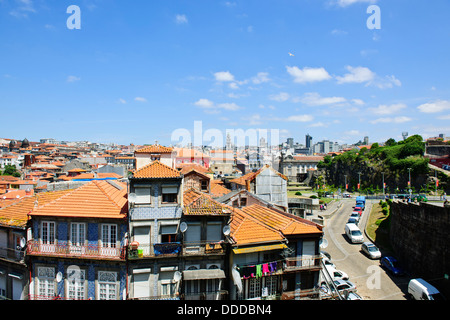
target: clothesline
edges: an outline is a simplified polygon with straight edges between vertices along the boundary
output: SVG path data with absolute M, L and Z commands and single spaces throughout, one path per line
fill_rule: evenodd
M 270 275 L 275 272 L 277 271 L 277 264 L 284 260 L 278 260 L 276 261 L 268 262 L 259 264 L 242 266 L 236 266 L 236 268 L 239 272 L 242 278 L 246 279 L 251 278 L 258 278 L 264 276 Z

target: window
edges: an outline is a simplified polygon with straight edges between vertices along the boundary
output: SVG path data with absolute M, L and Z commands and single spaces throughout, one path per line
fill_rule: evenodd
M 143 188 L 145 187 L 136 187 L 135 189 L 136 199 L 135 203 L 138 204 L 150 204 L 151 202 L 151 188 L 149 187 Z
M 206 229 L 207 241 L 209 241 L 214 242 L 222 240 L 222 226 L 221 222 L 207 222 L 207 231 Z
M 162 202 L 165 203 L 177 203 L 178 188 L 176 187 L 162 187 Z
M 208 191 L 208 181 L 206 180 L 201 180 L 201 191 Z
M 70 235 L 71 247 L 71 251 L 80 251 L 81 247 L 85 246 L 85 239 L 86 237 L 85 232 L 86 228 L 85 227 L 85 223 L 71 223 L 71 231 Z
M 248 297 L 249 299 L 259 297 L 261 296 L 261 279 L 259 278 L 251 278 L 249 282 L 249 288 Z
M 42 243 L 45 244 L 54 244 L 55 242 L 55 223 L 53 222 L 43 221 L 41 225 L 41 235 Z
M 47 298 L 54 297 L 55 293 L 55 269 L 51 267 L 38 267 L 38 294 L 41 299 L 43 298 Z
M 6 297 L 6 276 L 4 274 L 0 273 L 0 299 L 1 301 L 2 297 Z
M 98 296 L 99 300 L 117 300 L 117 273 L 115 272 L 100 271 L 98 275 Z
M 85 270 L 81 270 L 78 268 L 68 268 L 67 271 L 67 280 L 68 284 L 67 286 L 68 294 L 68 298 L 71 299 L 77 300 L 81 300 L 85 299 Z
M 103 224 L 102 227 L 102 247 L 116 248 L 117 236 L 117 225 L 111 224 Z
M 177 225 L 161 225 L 160 228 L 161 237 L 161 241 L 162 243 L 175 242 L 177 239 Z

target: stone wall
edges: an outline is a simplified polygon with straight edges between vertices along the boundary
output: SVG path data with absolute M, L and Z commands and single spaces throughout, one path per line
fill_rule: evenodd
M 450 208 L 446 208 L 436 205 L 425 203 L 417 204 L 411 203 L 393 202 L 391 206 L 390 237 L 390 241 L 396 255 L 412 278 L 421 277 L 433 284 L 448 298 L 450 298 L 450 280 L 443 279 L 445 274 L 450 275 Z

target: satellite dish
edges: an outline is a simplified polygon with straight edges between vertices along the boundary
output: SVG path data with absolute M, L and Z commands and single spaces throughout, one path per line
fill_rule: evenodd
M 231 230 L 229 225 L 225 225 L 223 228 L 223 233 L 226 237 L 227 236 L 230 234 Z
M 174 273 L 173 279 L 175 282 L 179 282 L 181 280 L 181 276 L 182 276 L 181 272 L 177 271 Z
M 61 272 L 58 272 L 56 276 L 56 279 L 58 283 L 61 282 L 63 277 Z
M 187 228 L 188 228 L 188 226 L 186 222 L 181 222 L 180 227 L 180 229 L 182 233 L 186 232 Z
M 326 248 L 327 248 L 328 244 L 328 241 L 326 239 L 322 238 L 319 243 L 319 247 L 323 249 Z
M 26 245 L 26 240 L 23 236 L 20 240 L 20 245 L 23 249 Z
M 130 203 L 134 203 L 136 200 L 136 195 L 135 193 L 131 193 L 128 195 L 128 199 Z

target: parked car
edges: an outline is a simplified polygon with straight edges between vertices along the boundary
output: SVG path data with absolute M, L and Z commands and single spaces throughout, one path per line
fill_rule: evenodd
M 345 290 L 347 290 L 349 292 L 353 292 L 357 291 L 356 286 L 351 282 L 347 280 L 335 280 L 334 283 L 335 286 L 341 295 L 343 295 L 344 291 Z
M 348 223 L 352 223 L 356 225 L 358 225 L 359 221 L 360 220 L 353 217 L 350 217 L 347 222 Z
M 358 212 L 353 212 L 350 214 L 350 218 L 354 218 L 358 220 L 359 223 L 360 215 Z
M 320 251 L 321 255 L 327 257 L 330 261 L 331 259 L 331 255 L 327 252 L 322 250 Z
M 354 292 L 350 292 L 348 295 L 347 300 L 363 300 L 363 298 L 361 296 Z
M 377 259 L 381 258 L 381 254 L 380 250 L 372 243 L 370 242 L 364 242 L 361 246 L 361 251 L 371 258 L 372 259 Z
M 433 286 L 421 278 L 411 279 L 408 285 L 408 294 L 415 300 L 444 300 L 443 295 Z
M 323 262 L 326 267 L 330 267 L 335 269 L 336 267 L 332 261 L 325 256 L 322 256 L 322 260 Z
M 347 280 L 349 279 L 348 275 L 344 272 L 331 267 L 327 267 L 327 270 L 329 274 L 333 281 L 334 280 Z
M 386 268 L 389 272 L 395 276 L 401 276 L 405 274 L 405 273 L 403 269 L 400 265 L 398 261 L 398 260 L 391 256 L 386 256 L 380 259 L 380 266 Z

